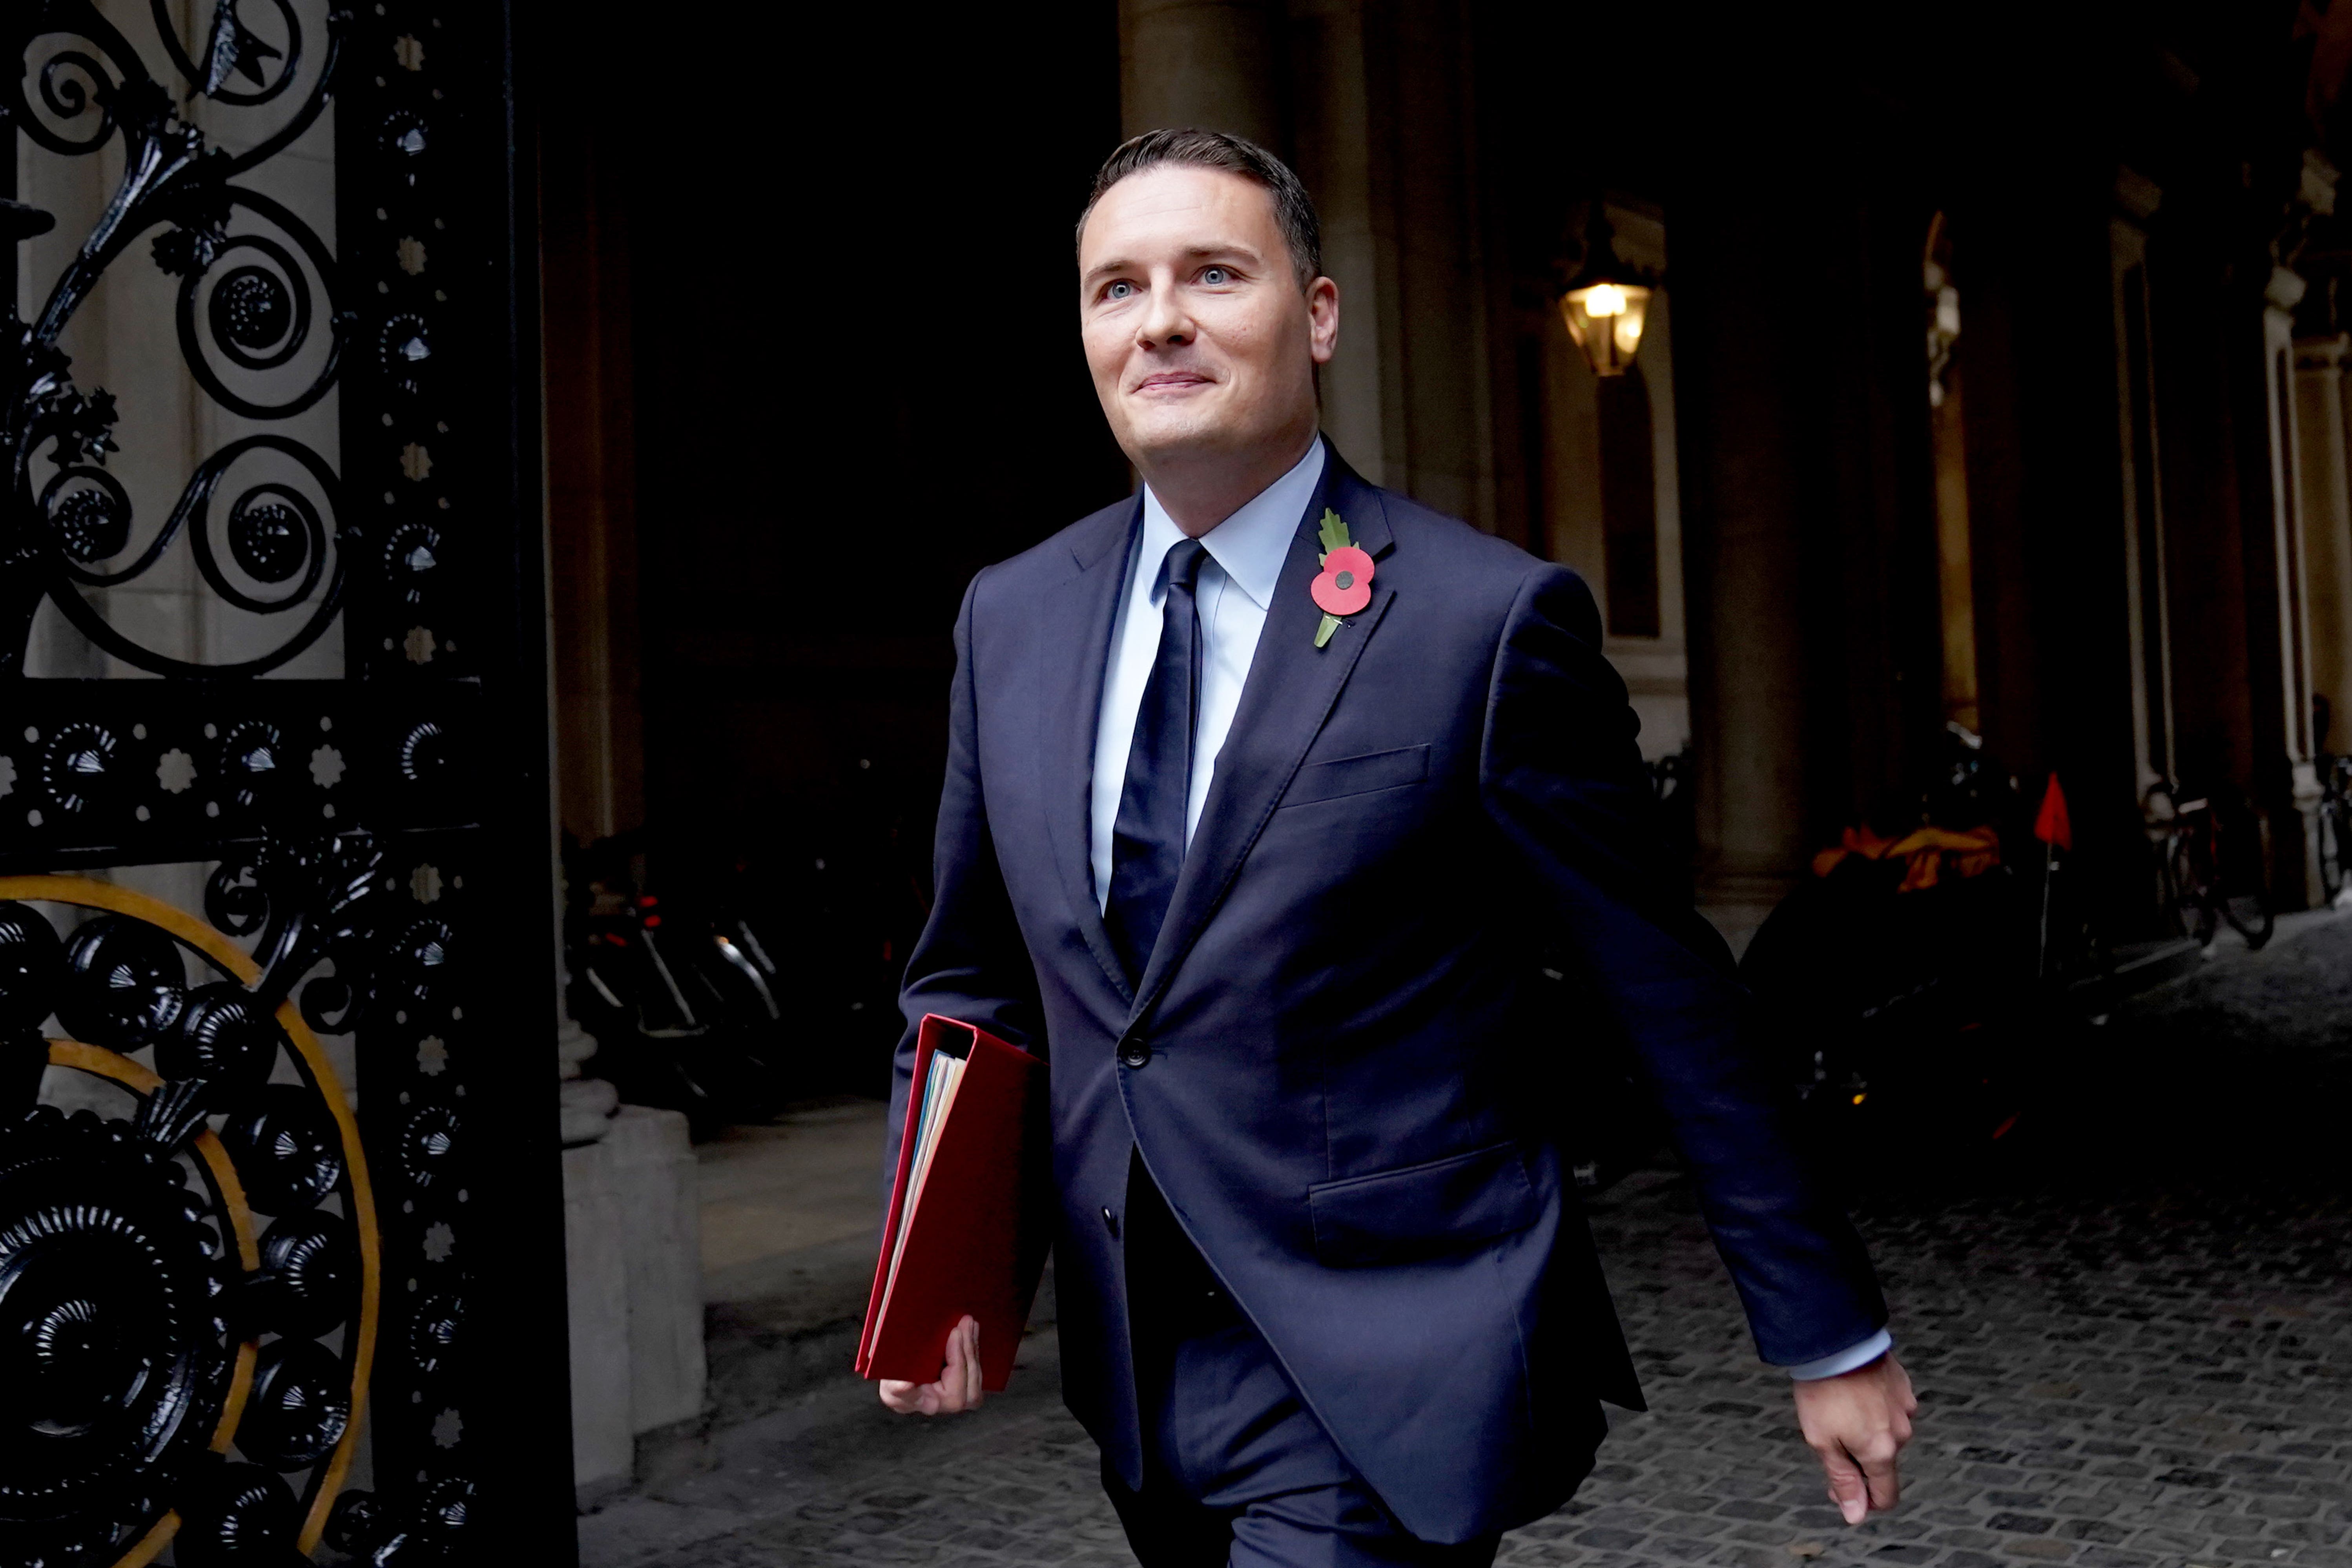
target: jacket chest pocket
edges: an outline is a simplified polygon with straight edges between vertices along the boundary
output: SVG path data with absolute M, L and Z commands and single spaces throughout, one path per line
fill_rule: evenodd
M 1283 808 L 1419 784 L 1427 779 L 1430 746 L 1423 744 L 1307 764 L 1299 768 L 1281 802 Z

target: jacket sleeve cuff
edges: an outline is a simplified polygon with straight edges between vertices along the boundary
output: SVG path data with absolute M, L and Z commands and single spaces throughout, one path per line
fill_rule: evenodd
M 1882 1329 L 1870 1337 L 1841 1352 L 1785 1368 L 1792 1379 L 1806 1381 L 1818 1380 L 1838 1375 L 1859 1368 L 1888 1352 L 1893 1345 L 1890 1331 Z

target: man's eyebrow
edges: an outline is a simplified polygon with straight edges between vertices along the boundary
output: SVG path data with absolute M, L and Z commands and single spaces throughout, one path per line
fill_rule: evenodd
M 1186 247 L 1181 253 L 1187 259 L 1202 260 L 1223 257 L 1246 259 L 1254 263 L 1262 261 L 1262 258 L 1253 247 L 1239 241 L 1222 241 Z M 1138 263 L 1128 258 L 1112 258 L 1096 263 L 1082 274 L 1082 281 L 1090 282 L 1106 276 L 1137 269 Z

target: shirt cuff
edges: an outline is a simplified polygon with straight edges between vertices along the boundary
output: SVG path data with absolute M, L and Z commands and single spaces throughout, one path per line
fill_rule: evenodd
M 1892 1349 L 1893 1342 L 1889 1330 L 1882 1329 L 1867 1339 L 1839 1352 L 1786 1368 L 1791 1378 L 1803 1381 L 1818 1380 L 1838 1375 L 1859 1368 L 1886 1353 Z

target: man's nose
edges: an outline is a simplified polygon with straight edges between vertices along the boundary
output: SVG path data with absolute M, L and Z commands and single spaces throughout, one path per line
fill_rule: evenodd
M 1139 340 L 1148 346 L 1162 347 L 1181 345 L 1190 342 L 1194 333 L 1194 324 L 1182 308 L 1176 289 L 1163 288 L 1155 289 L 1139 331 Z

